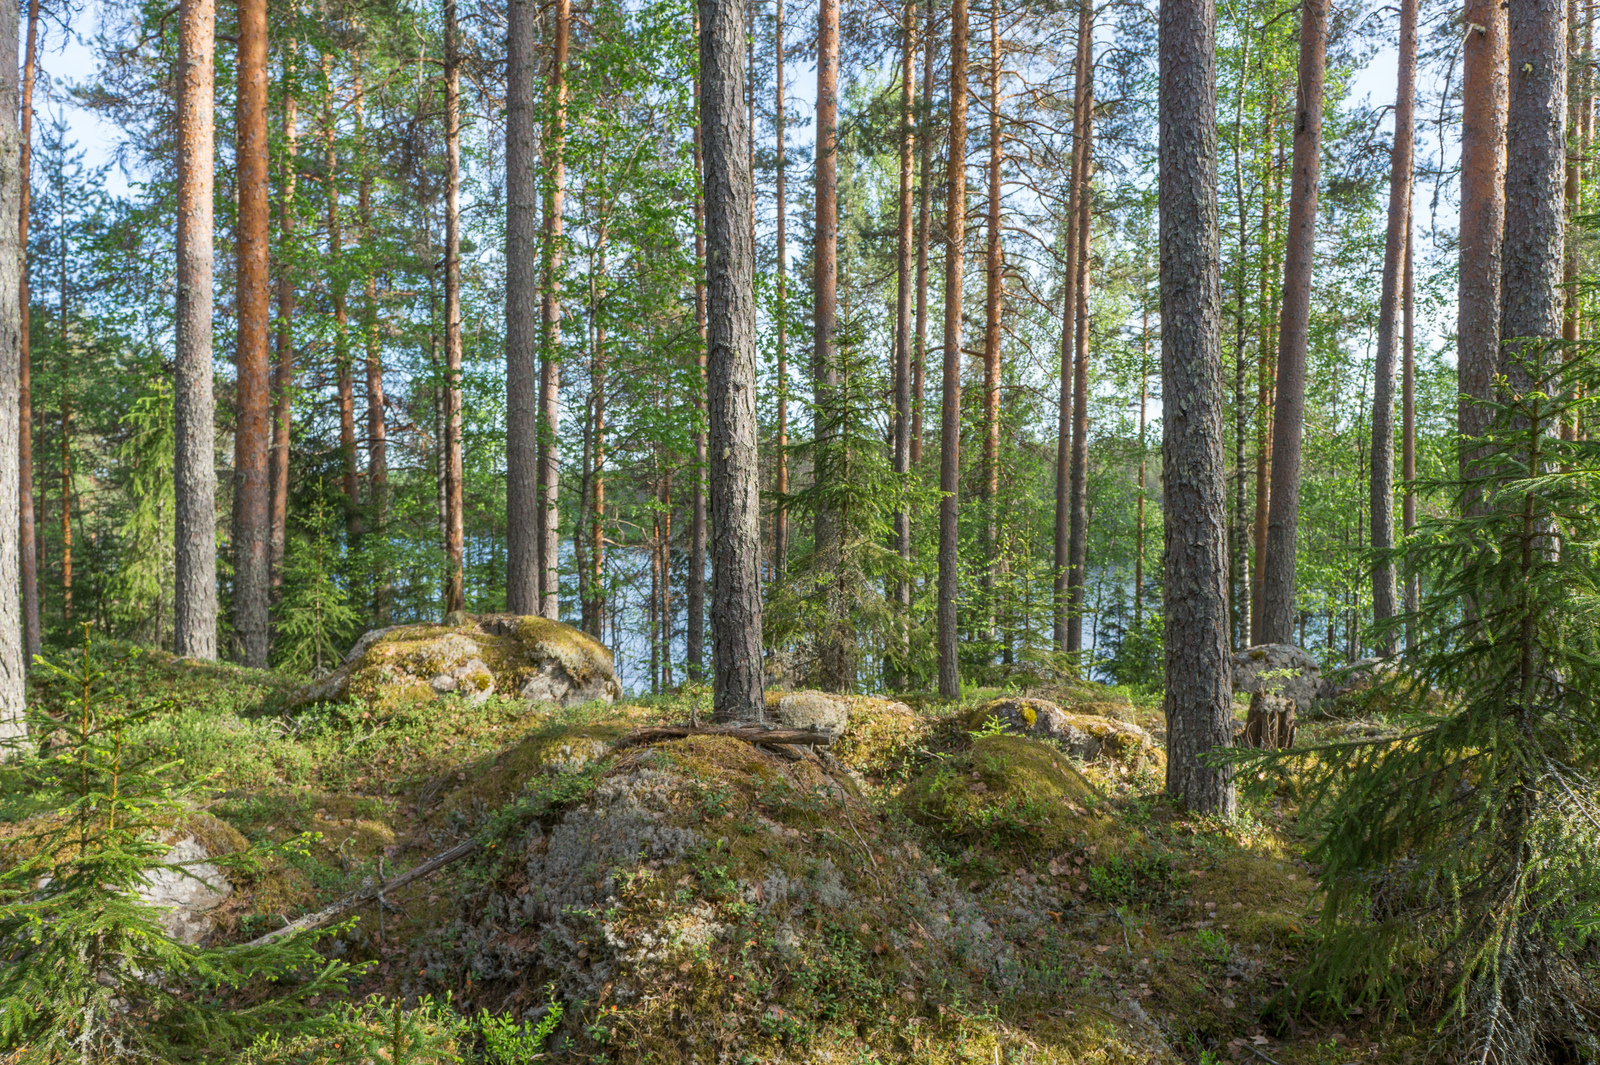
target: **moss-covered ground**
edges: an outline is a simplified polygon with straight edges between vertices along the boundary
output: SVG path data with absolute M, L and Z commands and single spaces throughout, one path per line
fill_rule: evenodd
M 1285 1008 L 1283 996 L 1313 941 L 1317 885 L 1298 811 L 1289 793 L 1242 799 L 1239 818 L 1227 823 L 1188 816 L 1165 800 L 1159 762 L 1110 756 L 1082 765 L 1048 744 L 985 725 L 976 709 L 1003 694 L 1046 698 L 1074 714 L 1133 722 L 1161 737 L 1160 698 L 1074 682 L 1018 692 L 974 691 L 959 701 L 853 697 L 850 730 L 823 758 L 708 737 L 617 749 L 614 741 L 637 725 L 683 721 L 710 708 L 705 688 L 615 706 L 587 705 L 547 713 L 498 696 L 477 707 L 456 696 L 396 703 L 380 716 L 356 703 L 287 711 L 295 679 L 106 645 L 100 699 L 157 709 L 132 739 L 135 752 L 176 755 L 184 780 L 201 786 L 192 813 L 220 849 L 246 842 L 285 845 L 231 897 L 215 934 L 227 942 L 251 937 L 475 835 L 487 843 L 477 856 L 392 894 L 328 947 L 371 964 L 350 997 L 445 995 L 464 1016 L 537 1020 L 556 1001 L 563 1011 L 543 1060 L 581 1062 L 1272 1062 L 1299 1065 L 1426 1061 L 1427 1034 L 1365 1015 L 1315 1020 Z M 258 1048 L 252 1061 L 333 1061 L 334 1050 L 313 1044 Z M 59 716 L 72 694 L 44 677 L 33 681 L 32 705 Z M 0 788 L 0 819 L 14 825 L 48 810 Z M 458 1043 L 467 1060 L 493 1060 L 470 1029 Z

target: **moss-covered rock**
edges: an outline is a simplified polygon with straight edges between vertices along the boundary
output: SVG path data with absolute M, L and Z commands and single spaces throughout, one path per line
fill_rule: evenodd
M 954 844 L 994 847 L 1018 846 L 1043 853 L 1058 849 L 1090 816 L 1098 797 L 1094 788 L 1052 743 L 1016 736 L 993 734 L 976 737 L 968 751 L 930 764 L 910 780 L 897 798 L 899 806 L 911 820 L 927 827 Z
M 300 689 L 291 705 L 358 700 L 381 712 L 454 692 L 476 703 L 496 694 L 564 706 L 593 701 L 612 702 L 621 696 L 610 652 L 594 639 L 572 627 L 542 618 L 507 615 L 470 616 L 457 612 L 441 623 L 399 626 L 367 633 L 355 644 L 338 670 Z
M 964 724 L 971 731 L 992 730 L 997 726 L 1010 732 L 1046 740 L 1085 762 L 1108 758 L 1134 767 L 1159 762 L 1163 755 L 1151 735 L 1137 724 L 1107 716 L 1068 712 L 1046 700 L 1034 698 L 1004 697 L 980 705 L 967 713 Z

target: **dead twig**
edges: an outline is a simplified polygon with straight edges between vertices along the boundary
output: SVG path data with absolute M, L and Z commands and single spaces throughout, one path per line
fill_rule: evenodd
M 797 745 L 828 745 L 832 738 L 828 732 L 802 729 L 768 728 L 752 725 L 708 726 L 700 727 L 688 726 L 655 726 L 636 729 L 619 738 L 612 747 L 619 749 L 696 736 L 723 736 L 762 746 Z
M 364 903 L 381 897 L 479 850 L 482 844 L 476 840 L 468 840 L 386 882 L 365 886 L 356 892 L 245 944 L 249 947 L 262 946 L 293 934 L 327 925 L 346 912 Z

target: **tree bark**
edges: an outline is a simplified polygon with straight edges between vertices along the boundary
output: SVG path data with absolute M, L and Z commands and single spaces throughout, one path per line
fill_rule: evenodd
M 1269 101 L 1265 120 L 1262 144 L 1263 167 L 1262 196 L 1261 259 L 1259 266 L 1259 321 L 1256 420 L 1257 450 L 1255 468 L 1255 500 L 1253 530 L 1254 557 L 1251 577 L 1250 643 L 1255 646 L 1265 642 L 1262 632 L 1263 625 L 1268 521 L 1271 492 L 1271 443 L 1273 435 L 1272 415 L 1276 361 L 1274 355 L 1274 325 L 1276 317 L 1272 289 L 1274 270 L 1272 214 L 1276 191 L 1272 153 L 1275 136 L 1275 110 Z
M 778 391 L 775 490 L 777 497 L 773 522 L 773 576 L 778 579 L 785 573 L 788 548 L 788 513 L 785 498 L 789 490 L 787 454 L 788 441 L 787 290 L 787 252 L 786 149 L 784 59 L 784 17 L 783 0 L 775 0 L 775 108 L 774 113 L 776 157 L 775 162 L 776 259 L 778 314 L 776 339 Z
M 293 64 L 297 56 L 297 45 L 292 40 L 284 59 L 284 125 L 285 157 L 280 189 L 276 348 L 273 385 L 275 402 L 272 448 L 270 458 L 270 578 L 274 591 L 280 587 L 286 542 L 287 510 L 294 374 L 293 319 L 295 311 L 294 247 L 298 113 Z
M 1001 240 L 1002 160 L 1000 77 L 1000 5 L 993 4 L 989 12 L 990 45 L 987 75 L 989 99 L 985 276 L 985 318 L 983 364 L 981 481 L 980 498 L 983 520 L 985 637 L 992 639 L 996 605 L 994 597 L 1000 564 L 999 523 L 995 511 L 999 489 L 1001 334 L 1003 251 Z
M 1507 24 L 1508 57 L 1511 74 L 1506 129 L 1505 225 L 1501 267 L 1501 369 L 1516 392 L 1528 385 L 1520 360 L 1533 356 L 1539 342 L 1561 337 L 1563 311 L 1562 270 L 1564 235 L 1564 185 L 1566 89 L 1566 26 L 1563 0 L 1540 0 L 1510 7 Z
M 217 590 L 215 526 L 214 404 L 212 367 L 214 0 L 182 0 L 179 12 L 179 38 L 177 120 L 177 266 L 175 344 L 175 654 L 203 660 L 217 659 Z
M 1141 340 L 1139 421 L 1139 461 L 1137 478 L 1136 537 L 1134 569 L 1133 609 L 1134 629 L 1136 633 L 1142 632 L 1142 608 L 1143 604 L 1145 537 L 1145 511 L 1147 487 L 1147 417 L 1150 323 L 1147 289 L 1141 289 L 1141 302 L 1143 317 Z
M 933 131 L 932 112 L 935 77 L 935 0 L 926 0 L 923 77 L 919 131 L 920 174 L 918 196 L 916 306 L 916 347 L 914 355 L 910 461 L 913 466 L 921 466 L 924 439 L 925 383 L 927 348 L 929 256 L 931 229 Z
M 916 12 L 915 0 L 902 0 L 901 110 L 900 117 L 896 332 L 895 363 L 894 472 L 902 478 L 908 477 L 911 469 L 912 363 L 912 335 L 913 237 L 914 211 L 912 174 L 915 132 L 915 80 Z M 908 572 L 911 555 L 910 514 L 903 502 L 894 513 L 895 548 Z M 909 639 L 911 585 L 908 575 L 895 581 L 894 598 L 907 624 L 905 639 Z M 901 658 L 909 652 L 909 646 L 903 639 L 899 645 Z
M 950 105 L 949 147 L 945 223 L 946 259 L 941 427 L 937 628 L 939 691 L 948 700 L 960 697 L 960 681 L 958 647 L 959 549 L 959 476 L 963 258 L 965 227 L 965 163 L 968 99 L 968 0 L 951 0 Z
M 555 107 L 545 146 L 551 173 L 549 194 L 545 209 L 544 281 L 541 305 L 541 367 L 539 393 L 541 424 L 539 430 L 539 573 L 540 615 L 551 620 L 559 620 L 559 458 L 561 285 L 565 166 L 567 75 L 571 14 L 571 0 L 555 0 L 555 20 L 549 93 Z
M 26 743 L 26 663 L 19 583 L 19 478 L 0 476 L 0 763 L 12 757 L 12 744 Z M 0 469 L 18 469 L 22 336 L 21 273 L 24 261 L 21 227 L 0 227 L 0 348 Z M 19 111 L 18 5 L 11 3 L 0 9 L 0 214 L 21 219 L 22 180 Z
M 235 457 L 232 543 L 233 549 L 233 626 L 238 660 L 248 667 L 265 668 L 268 662 L 270 571 L 270 496 L 269 473 L 270 430 L 269 336 L 270 322 L 269 237 L 270 221 L 267 128 L 267 0 L 238 0 L 237 94 L 235 124 L 238 213 L 236 253 L 237 316 Z
M 1089 326 L 1088 299 L 1091 263 L 1093 143 L 1093 78 L 1091 49 L 1083 56 L 1087 68 L 1082 110 L 1082 155 L 1079 182 L 1075 299 L 1075 351 L 1073 369 L 1073 426 L 1070 471 L 1067 603 L 1068 621 L 1066 649 L 1073 654 L 1081 651 L 1087 552 L 1087 481 L 1088 449 L 1087 390 Z M 1092 43 L 1092 27 L 1086 14 L 1080 22 L 1080 34 Z M 1084 11 L 1092 11 L 1090 0 L 1084 0 Z
M 1232 817 L 1235 803 L 1231 768 L 1202 761 L 1211 750 L 1232 746 L 1231 674 L 1228 656 L 1226 492 L 1222 443 L 1221 307 L 1216 160 L 1215 9 L 1211 0 L 1168 0 L 1160 8 L 1160 213 L 1165 549 L 1165 713 L 1168 731 L 1167 793 L 1194 811 Z
M 535 615 L 541 613 L 539 530 L 539 305 L 540 297 L 538 215 L 539 187 L 534 93 L 538 10 L 536 0 L 509 0 L 507 11 L 506 188 L 507 531 L 507 610 L 515 615 Z
M 355 101 L 360 172 L 358 183 L 358 211 L 363 241 L 371 252 L 364 260 L 362 328 L 365 352 L 364 366 L 367 401 L 368 512 L 370 531 L 382 541 L 386 534 L 388 511 L 387 433 L 381 340 L 379 332 L 375 262 L 377 253 L 372 214 L 372 182 L 369 151 L 366 135 L 364 82 L 358 60 Z M 379 625 L 387 625 L 390 619 L 390 572 L 387 563 L 380 554 L 373 567 L 373 615 Z
M 348 279 L 343 262 L 343 239 L 338 178 L 337 132 L 334 111 L 334 87 L 332 57 L 325 54 L 322 59 L 323 87 L 322 132 L 324 151 L 324 170 L 323 181 L 328 249 L 327 256 L 328 285 L 334 320 L 333 345 L 346 529 L 353 538 L 360 530 L 359 466 L 355 429 L 354 380 L 349 344 L 347 293 Z
M 23 661 L 25 669 L 42 648 L 38 592 L 38 557 L 32 450 L 31 337 L 30 333 L 31 301 L 28 254 L 28 238 L 30 218 L 33 96 L 37 67 L 37 49 L 40 0 L 29 0 L 25 59 L 22 72 L 19 148 L 19 253 L 22 257 L 19 273 L 18 458 L 19 478 L 19 530 L 18 545 L 23 637 Z
M 1064 288 L 1062 330 L 1059 351 L 1059 393 L 1058 397 L 1053 560 L 1053 638 L 1056 649 L 1064 653 L 1077 648 L 1071 630 L 1070 591 L 1072 498 L 1071 493 L 1072 464 L 1073 388 L 1076 357 L 1077 288 L 1080 277 L 1079 248 L 1080 207 L 1085 185 L 1083 169 L 1086 163 L 1085 108 L 1089 93 L 1089 72 L 1092 42 L 1084 30 L 1088 0 L 1079 5 L 1079 29 L 1075 67 L 1074 105 L 1066 239 L 1067 268 Z
M 832 430 L 839 379 L 835 334 L 837 326 L 837 203 L 839 0 L 822 0 L 819 6 L 815 223 L 814 373 L 816 433 L 814 463 L 819 484 L 840 464 L 835 450 L 846 446 Z M 836 579 L 842 568 L 841 550 L 844 534 L 840 518 L 824 494 L 819 499 L 815 517 L 816 575 L 826 586 L 826 629 L 817 639 L 819 684 L 827 690 L 846 691 L 854 686 L 855 666 L 853 647 Z
M 689 567 L 686 576 L 686 670 L 691 681 L 699 682 L 703 675 L 705 564 L 707 521 L 705 485 L 707 458 L 707 438 L 705 429 L 708 320 L 706 223 L 704 127 L 701 117 L 703 87 L 698 76 L 694 86 L 697 121 L 694 132 L 693 151 L 697 191 L 695 199 L 695 226 L 697 259 L 696 292 L 697 329 L 700 342 L 697 352 L 699 374 L 695 394 L 696 418 L 692 438 L 695 460 L 691 490 Z
M 1414 488 L 1416 474 L 1414 320 L 1414 281 L 1411 224 L 1408 220 L 1402 301 L 1403 311 L 1402 352 L 1402 476 L 1405 483 L 1402 516 L 1404 533 L 1408 538 L 1417 526 Z M 1407 580 L 1404 591 L 1404 607 L 1408 615 L 1406 642 L 1408 650 L 1419 646 L 1415 615 L 1420 605 L 1420 579 L 1414 574 Z
M 1305 0 L 1302 9 L 1292 180 L 1285 257 L 1285 272 L 1276 387 L 1262 634 L 1264 642 L 1292 643 L 1294 639 L 1294 610 L 1300 474 L 1306 363 L 1309 338 L 1310 294 L 1314 262 L 1328 14 L 1328 0 Z
M 465 610 L 461 370 L 463 357 L 460 284 L 460 79 L 456 0 L 444 0 L 444 61 L 446 141 L 445 349 L 444 463 L 445 467 L 445 543 L 447 566 L 444 608 L 446 613 Z
M 1484 404 L 1492 399 L 1493 381 L 1500 368 L 1501 267 L 1506 205 L 1506 129 L 1508 98 L 1507 9 L 1497 0 L 1469 0 L 1463 13 L 1467 29 L 1463 46 L 1460 220 L 1457 335 L 1459 392 L 1458 431 L 1464 439 L 1484 436 L 1492 416 Z M 1471 477 L 1477 450 L 1465 447 L 1459 456 L 1460 476 Z
M 1397 342 L 1402 340 L 1403 295 L 1413 179 L 1414 102 L 1417 55 L 1417 0 L 1400 0 L 1398 84 L 1395 108 L 1395 132 L 1392 146 L 1387 231 L 1378 325 L 1372 420 L 1372 458 L 1370 470 L 1370 535 L 1372 548 L 1379 553 L 1392 549 L 1394 542 L 1394 394 Z M 1386 559 L 1375 562 L 1372 575 L 1374 621 L 1380 623 L 1396 616 L 1399 608 L 1394 564 Z M 1398 648 L 1392 632 L 1380 638 L 1379 651 L 1386 658 Z
M 599 640 L 602 635 L 606 603 L 604 584 L 605 561 L 606 449 L 607 351 L 607 325 L 605 316 L 607 215 L 606 206 L 602 200 L 597 238 L 597 282 L 593 288 L 592 308 L 595 336 L 591 373 L 592 411 L 592 479 L 590 493 L 591 504 L 589 601 L 587 612 L 590 622 L 589 633 Z
M 756 356 L 751 191 L 744 72 L 745 14 L 743 0 L 699 0 L 700 50 L 707 207 L 707 388 L 712 522 L 717 530 L 712 571 L 712 646 L 714 716 L 720 722 L 764 720 L 759 496 L 756 403 Z

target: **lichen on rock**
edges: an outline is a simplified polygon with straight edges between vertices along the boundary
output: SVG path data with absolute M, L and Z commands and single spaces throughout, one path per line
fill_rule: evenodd
M 568 706 L 590 701 L 613 702 L 621 696 L 610 652 L 591 637 L 570 626 L 543 618 L 508 615 L 473 616 L 456 612 L 440 624 L 405 625 L 370 631 L 358 640 L 338 669 L 300 689 L 291 699 L 291 706 L 358 699 L 378 712 L 454 693 L 477 705 L 496 693 L 530 702 Z
M 1080 760 L 1087 762 L 1105 758 L 1136 766 L 1160 761 L 1163 755 L 1153 737 L 1137 724 L 1111 717 L 1067 712 L 1052 702 L 1036 698 L 1002 697 L 981 705 L 967 714 L 966 725 L 970 730 L 978 731 L 998 725 L 1007 731 L 1049 741 Z

